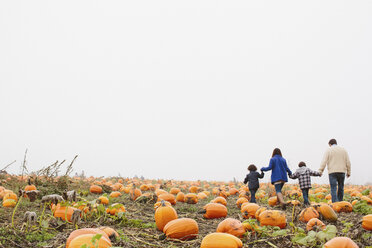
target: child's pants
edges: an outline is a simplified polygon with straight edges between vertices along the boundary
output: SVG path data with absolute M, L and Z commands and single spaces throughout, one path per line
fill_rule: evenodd
M 251 194 L 251 197 L 250 202 L 252 203 L 256 203 L 256 200 L 255 195 L 257 191 L 257 189 L 249 189 Z
M 309 190 L 309 188 L 305 188 L 307 189 L 302 189 L 303 198 L 304 200 L 304 204 L 309 204 L 308 194 Z

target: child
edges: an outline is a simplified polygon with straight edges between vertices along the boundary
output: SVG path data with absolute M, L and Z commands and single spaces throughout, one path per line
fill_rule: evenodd
M 248 187 L 250 191 L 251 195 L 251 199 L 250 202 L 252 203 L 256 203 L 255 195 L 259 187 L 259 183 L 258 178 L 262 178 L 264 177 L 264 173 L 262 171 L 261 174 L 257 172 L 257 168 L 254 164 L 250 164 L 247 170 L 251 172 L 245 176 L 247 177 L 244 179 L 244 183 L 245 185 L 248 181 Z
M 312 169 L 307 168 L 305 162 L 300 162 L 298 166 L 301 168 L 297 169 L 295 173 L 288 177 L 292 178 L 290 179 L 294 179 L 298 178 L 299 180 L 299 184 L 302 191 L 303 196 L 305 205 L 310 205 L 308 198 L 308 194 L 309 190 L 311 187 L 311 176 L 321 176 L 319 172 L 315 171 L 310 170 Z

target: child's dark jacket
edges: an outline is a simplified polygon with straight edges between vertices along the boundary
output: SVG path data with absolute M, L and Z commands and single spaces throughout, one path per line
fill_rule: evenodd
M 264 177 L 264 173 L 262 171 L 261 174 L 256 171 L 251 171 L 248 175 L 247 173 L 245 180 L 244 178 L 244 183 L 245 185 L 248 181 L 248 188 L 251 189 L 258 189 L 259 187 L 259 182 L 258 178 L 262 178 Z

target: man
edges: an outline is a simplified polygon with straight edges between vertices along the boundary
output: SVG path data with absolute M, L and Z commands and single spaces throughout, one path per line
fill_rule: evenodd
M 324 155 L 324 157 L 319 169 L 320 174 L 322 175 L 326 165 L 328 170 L 331 189 L 332 202 L 343 201 L 345 173 L 348 178 L 351 174 L 351 166 L 348 154 L 345 149 L 337 145 L 337 141 L 335 139 L 331 139 L 328 144 L 329 144 L 330 148 L 328 148 Z

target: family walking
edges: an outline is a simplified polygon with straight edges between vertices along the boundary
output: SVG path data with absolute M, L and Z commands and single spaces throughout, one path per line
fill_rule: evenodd
M 264 178 L 264 171 L 268 171 L 271 170 L 271 183 L 274 185 L 278 201 L 284 209 L 285 205 L 286 205 L 282 194 L 282 189 L 285 182 L 288 182 L 288 176 L 292 179 L 298 179 L 303 196 L 305 205 L 309 205 L 308 193 L 311 186 L 311 176 L 322 176 L 324 170 L 327 165 L 331 190 L 332 202 L 342 201 L 344 193 L 344 185 L 345 175 L 350 178 L 351 172 L 351 166 L 348 154 L 345 149 L 337 145 L 337 141 L 335 139 L 331 139 L 328 143 L 329 147 L 326 151 L 320 166 L 319 171 L 314 171 L 306 167 L 305 163 L 301 161 L 298 165 L 299 167 L 293 175 L 291 171 L 288 167 L 286 161 L 283 157 L 280 149 L 275 147 L 268 167 L 261 167 L 261 173 L 257 173 L 257 167 L 252 164 L 248 166 L 249 173 L 244 180 L 244 184 L 248 183 L 248 187 L 251 194 L 251 202 L 256 202 L 255 195 L 259 187 L 259 178 Z

